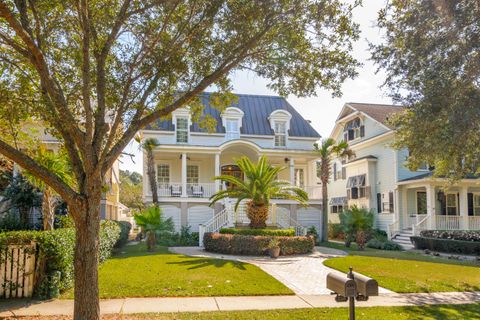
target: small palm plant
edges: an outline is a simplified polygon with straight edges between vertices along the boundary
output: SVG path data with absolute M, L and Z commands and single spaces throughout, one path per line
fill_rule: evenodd
M 289 182 L 277 180 L 277 175 L 285 168 L 281 167 L 274 167 L 268 164 L 266 157 L 262 156 L 256 164 L 251 161 L 248 157 L 243 157 L 236 162 L 237 165 L 244 174 L 245 180 L 229 175 L 222 175 L 214 178 L 226 182 L 234 187 L 219 191 L 210 198 L 212 205 L 220 200 L 227 198 L 236 198 L 235 210 L 237 210 L 242 200 L 248 199 L 247 206 L 247 215 L 250 220 L 250 228 L 262 228 L 266 227 L 266 221 L 268 218 L 269 206 L 271 198 L 276 198 L 293 200 L 305 205 L 308 200 L 308 195 L 303 189 L 293 186 Z
M 162 212 L 160 207 L 154 205 L 150 207 L 139 212 L 134 214 L 134 219 L 137 225 L 142 228 L 142 232 L 146 235 L 146 242 L 148 251 L 154 251 L 156 244 L 156 237 L 158 233 L 160 235 L 173 233 L 174 229 L 174 225 L 171 218 L 165 219 Z
M 40 147 L 38 154 L 35 159 L 37 162 L 54 174 L 60 179 L 69 185 L 74 184 L 74 179 L 69 160 L 66 154 L 62 151 L 55 153 Z M 42 204 L 43 230 L 53 230 L 54 228 L 55 209 L 61 200 L 57 194 L 53 189 L 40 179 L 33 175 L 26 170 L 23 174 L 29 182 L 37 188 L 43 193 Z
M 348 248 L 351 242 L 355 240 L 360 250 L 364 249 L 366 241 L 368 234 L 372 232 L 374 224 L 374 213 L 365 209 L 356 207 L 355 205 L 350 208 L 343 211 L 339 216 L 341 225 L 345 235 L 345 244 Z

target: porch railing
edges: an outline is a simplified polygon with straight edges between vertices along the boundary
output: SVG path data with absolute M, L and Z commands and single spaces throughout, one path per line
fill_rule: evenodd
M 468 216 L 468 226 L 469 230 L 480 230 L 480 216 Z
M 400 233 L 400 222 L 399 220 L 395 220 L 390 224 L 387 225 L 387 235 L 389 239 L 391 239 Z
M 186 187 L 186 191 L 182 189 L 182 183 L 174 182 L 167 184 L 160 184 L 158 187 L 158 193 L 159 197 L 182 197 L 185 192 L 187 197 L 198 198 L 210 198 L 215 192 L 215 183 L 187 183 Z
M 462 224 L 461 222 L 462 216 L 457 216 L 439 215 L 435 215 L 435 224 L 434 222 L 435 229 L 442 230 L 458 230 L 462 229 Z
M 317 200 L 322 199 L 322 190 L 321 186 L 304 186 L 303 188 L 305 192 L 307 192 L 309 199 Z
M 423 218 L 419 221 L 412 225 L 412 232 L 414 236 L 419 235 L 421 231 L 428 229 L 429 224 L 431 219 L 431 215 L 423 215 Z

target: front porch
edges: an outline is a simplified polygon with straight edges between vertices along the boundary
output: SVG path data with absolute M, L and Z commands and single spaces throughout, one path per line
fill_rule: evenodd
M 423 230 L 480 230 L 480 186 L 474 181 L 463 180 L 454 186 L 445 189 L 445 182 L 430 179 L 419 183 L 413 183 L 401 184 L 398 189 L 399 203 L 400 207 L 396 216 L 395 222 L 389 226 L 390 228 L 389 232 L 392 237 L 404 230 L 411 230 L 412 234 L 417 235 Z

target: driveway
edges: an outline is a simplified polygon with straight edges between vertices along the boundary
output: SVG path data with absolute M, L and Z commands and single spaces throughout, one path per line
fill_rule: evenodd
M 242 256 L 229 255 L 206 252 L 201 247 L 171 247 L 168 249 L 172 252 L 189 256 L 200 257 L 206 257 L 229 260 L 235 260 L 252 264 L 257 266 L 284 284 L 298 295 L 311 295 L 330 294 L 330 290 L 326 289 L 326 277 L 329 272 L 343 274 L 326 266 L 322 263 L 327 259 L 347 255 L 345 252 L 330 248 L 320 247 L 316 247 L 313 253 L 308 255 L 282 256 L 276 259 L 272 259 L 268 257 Z M 392 291 L 383 288 L 379 288 L 379 293 L 392 293 Z

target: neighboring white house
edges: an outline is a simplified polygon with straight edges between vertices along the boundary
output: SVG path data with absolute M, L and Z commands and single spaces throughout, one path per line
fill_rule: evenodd
M 173 112 L 171 120 L 163 120 L 142 131 L 142 139 L 155 138 L 161 143 L 154 151 L 156 166 L 156 174 L 160 204 L 166 217 L 172 217 L 177 231 L 183 226 L 191 226 L 191 231 L 198 231 L 201 224 L 208 231 L 215 231 L 221 226 L 234 223 L 248 223 L 243 206 L 235 213 L 226 202 L 213 207 L 209 206 L 209 198 L 223 186 L 212 178 L 221 174 L 239 176 L 243 174 L 235 164 L 235 160 L 245 155 L 255 162 L 262 155 L 267 156 L 271 165 L 287 167 L 277 179 L 289 181 L 293 184 L 303 188 L 308 192 L 310 199 L 308 208 L 297 206 L 296 202 L 285 200 L 274 200 L 268 223 L 284 226 L 315 226 L 319 231 L 321 226 L 321 187 L 317 184 L 316 169 L 317 156 L 313 152 L 313 145 L 321 137 L 306 120 L 282 97 L 238 94 L 238 103 L 230 106 L 222 113 L 210 106 L 208 92 L 200 95 L 204 106 L 203 115 L 211 115 L 217 120 L 216 132 L 210 134 L 191 121 L 191 116 L 187 107 Z M 144 178 L 143 191 L 144 201 L 148 203 L 152 201 L 149 180 Z M 146 155 L 144 152 L 144 176 L 147 177 Z
M 467 178 L 448 188 L 444 179 L 434 179 L 427 165 L 414 172 L 405 167 L 405 162 L 408 156 L 408 150 L 396 150 L 391 147 L 395 133 L 388 123 L 389 117 L 403 109 L 399 106 L 355 103 L 346 103 L 337 118 L 331 137 L 337 141 L 346 140 L 356 155 L 353 159 L 333 159 L 333 173 L 329 187 L 329 221 L 338 222 L 338 215 L 345 207 L 354 205 L 373 210 L 376 214 L 376 223 L 377 227 L 388 232 L 390 237 L 409 243 L 408 236 L 424 229 L 450 230 L 455 229 L 480 229 L 480 179 L 472 177 Z

